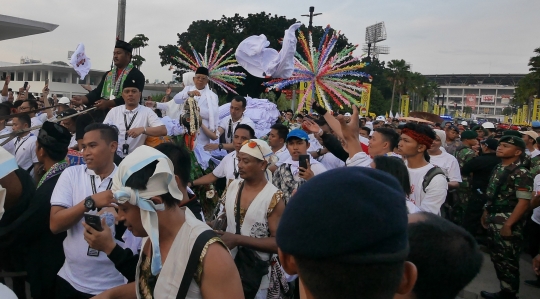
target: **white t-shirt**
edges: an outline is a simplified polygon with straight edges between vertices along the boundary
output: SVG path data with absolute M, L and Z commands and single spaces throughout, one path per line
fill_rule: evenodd
M 75 140 L 76 135 L 74 134 L 72 134 L 72 139 L 71 137 L 70 143 L 68 147 L 69 148 L 71 148 L 77 145 L 78 145 L 78 143 L 76 139 Z
M 531 216 L 531 218 L 535 223 L 540 224 L 540 207 L 538 207 L 533 210 L 532 218 Z M 540 174 L 535 176 L 534 181 L 533 190 L 535 194 L 539 191 L 540 191 Z
M 35 163 L 39 162 L 37 158 L 36 151 L 36 143 L 37 137 L 31 133 L 26 136 L 19 138 L 21 139 L 15 138 L 10 141 L 6 145 L 5 149 L 15 156 L 17 163 L 22 169 L 27 170 Z M 30 172 L 30 176 L 34 177 L 34 168 Z
M 81 218 L 77 224 L 67 230 L 67 236 L 64 241 L 63 245 L 65 256 L 65 261 L 58 275 L 68 282 L 72 287 L 81 292 L 92 294 L 97 294 L 114 287 L 124 284 L 124 278 L 116 269 L 113 262 L 109 260 L 106 254 L 100 251 L 98 256 L 87 256 L 89 245 L 84 239 L 84 227 L 81 225 L 85 218 Z M 66 168 L 60 176 L 51 197 L 51 205 L 69 208 L 74 206 L 85 200 L 86 196 L 91 196 L 93 192 L 91 177 L 94 176 L 96 193 L 106 190 L 111 183 L 113 177 L 117 170 L 116 165 L 113 172 L 103 180 L 91 170 L 87 169 L 86 165 L 79 165 Z M 114 224 L 111 228 L 114 236 Z M 120 246 L 124 244 L 115 240 Z
M 434 167 L 431 163 L 425 166 L 414 169 L 408 167 L 409 177 L 411 185 L 411 194 L 409 198 L 420 210 L 439 215 L 440 213 L 440 209 L 446 198 L 447 194 L 448 184 L 445 176 L 441 175 L 435 176 L 427 187 L 425 194 L 423 190 L 422 185 L 425 176 L 430 169 Z
M 109 111 L 103 123 L 105 124 L 114 125 L 118 128 L 119 132 L 117 153 L 121 157 L 125 157 L 122 150 L 125 143 L 129 144 L 129 153 L 133 152 L 138 147 L 144 144 L 147 137 L 144 133 L 135 138 L 128 137 L 126 142 L 125 135 L 126 137 L 126 121 L 130 129 L 142 127 L 148 128 L 149 127 L 156 127 L 165 125 L 162 122 L 152 109 L 140 105 L 136 108 L 130 111 L 125 108 L 125 104 L 114 108 Z M 132 121 L 134 122 L 129 126 Z M 124 120 L 124 115 L 126 116 Z
M 443 154 L 437 155 L 430 155 L 430 162 L 432 165 L 440 167 L 444 172 L 449 179 L 450 182 L 462 182 L 458 160 L 453 156 L 445 152 L 441 153 Z
M 227 154 L 222 160 L 219 164 L 212 172 L 216 177 L 221 178 L 226 178 L 227 181 L 232 179 L 236 179 L 235 175 L 234 174 L 235 170 L 238 171 L 238 160 L 236 157 L 236 151 L 232 151 L 232 152 Z
M 290 154 L 287 148 L 286 144 L 284 144 L 282 148 L 274 153 L 277 156 L 278 160 L 275 164 L 278 167 L 282 164 L 288 159 L 290 158 Z
M 219 127 L 221 127 L 224 131 L 223 135 L 224 135 L 226 143 L 232 143 L 235 129 L 238 124 L 242 124 L 249 125 L 254 131 L 255 129 L 255 125 L 253 121 L 248 117 L 244 115 L 236 122 L 232 122 L 230 121 L 232 120 L 231 116 L 229 115 L 221 120 L 219 123 Z M 230 122 L 231 122 L 232 129 L 231 136 L 232 137 L 228 137 L 229 126 Z
M 316 160 L 310 155 L 310 167 L 315 176 L 324 172 L 327 170 L 324 165 L 319 162 Z M 293 175 L 294 180 L 297 181 L 301 181 L 302 179 L 299 175 L 299 162 L 297 161 L 293 161 L 291 157 L 282 163 L 285 164 L 290 164 L 291 166 L 291 171 Z
M 329 152 L 316 159 L 324 165 L 327 170 L 329 170 L 341 167 L 345 167 L 345 163 L 330 152 Z
M 0 130 L 0 135 L 3 135 L 8 134 L 12 132 L 11 126 L 6 126 L 4 129 Z M 6 139 L 10 137 L 3 137 L 5 138 L 0 138 L 0 144 L 4 142 L 5 140 Z M 10 143 L 8 142 L 9 143 L 5 143 L 7 144 L 2 147 L 6 148 L 6 145 Z
M 539 155 L 540 155 L 540 150 L 536 149 L 532 152 L 530 152 L 531 159 L 532 158 L 533 158 Z

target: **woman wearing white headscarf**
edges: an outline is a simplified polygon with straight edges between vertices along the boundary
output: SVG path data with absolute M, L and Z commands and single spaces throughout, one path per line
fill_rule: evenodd
M 254 250 L 263 261 L 269 261 L 273 254 L 277 254 L 277 246 L 275 237 L 280 218 L 284 210 L 285 205 L 282 199 L 283 193 L 267 179 L 267 168 L 269 164 L 275 161 L 275 155 L 266 142 L 258 139 L 251 139 L 244 144 L 238 154 L 238 168 L 240 176 L 243 180 L 234 180 L 228 187 L 225 203 L 225 211 L 227 218 L 227 227 L 225 232 L 218 232 L 224 242 L 231 250 L 233 257 L 237 254 L 239 246 Z M 267 298 L 270 284 L 271 273 L 275 273 L 269 265 L 268 273 L 262 277 L 258 292 L 254 294 L 245 294 L 246 298 Z M 237 231 L 237 221 L 239 221 L 239 231 Z M 238 210 L 239 208 L 239 219 L 236 219 Z
M 443 151 L 446 144 L 446 135 L 444 131 L 435 129 L 436 137 L 430 149 L 426 150 L 430 156 L 430 163 L 441 168 L 443 170 L 449 181 L 448 185 L 449 189 L 452 188 L 458 188 L 460 182 L 462 182 L 460 170 L 458 161 L 454 156 L 449 154 L 445 151 Z

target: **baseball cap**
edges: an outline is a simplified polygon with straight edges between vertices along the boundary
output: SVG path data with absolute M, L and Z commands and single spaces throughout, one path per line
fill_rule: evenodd
M 532 127 L 535 128 L 540 128 L 540 121 L 533 121 L 532 123 Z
M 343 115 L 346 116 L 350 117 L 351 115 L 352 114 L 348 112 Z
M 308 134 L 304 131 L 300 129 L 295 129 L 291 131 L 290 131 L 288 135 L 287 136 L 286 141 L 293 137 L 295 137 L 304 140 L 309 140 L 309 138 Z
M 488 148 L 492 150 L 496 150 L 498 146 L 498 141 L 495 139 L 487 139 L 480 142 L 481 144 L 485 144 Z
M 532 131 L 521 131 L 519 132 L 523 135 L 527 135 L 536 140 L 539 136 L 536 132 Z
M 66 97 L 61 97 L 63 98 L 60 98 L 58 102 L 59 104 L 63 104 L 67 105 L 70 104 L 70 99 Z

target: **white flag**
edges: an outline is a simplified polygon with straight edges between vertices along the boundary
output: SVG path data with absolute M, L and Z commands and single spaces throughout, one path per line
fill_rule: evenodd
M 83 80 L 89 72 L 91 67 L 91 63 L 90 58 L 86 56 L 85 52 L 85 48 L 83 43 L 80 43 L 77 47 L 77 48 L 71 57 L 71 58 L 70 62 L 76 72 L 79 76 L 81 80 Z

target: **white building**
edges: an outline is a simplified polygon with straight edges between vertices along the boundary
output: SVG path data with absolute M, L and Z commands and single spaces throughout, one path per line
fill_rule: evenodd
M 440 104 L 445 106 L 447 111 L 453 114 L 454 110 L 462 111 L 463 107 L 470 106 L 473 110 L 473 114 L 480 115 L 489 115 L 502 116 L 502 110 L 509 106 L 515 90 L 519 81 L 526 74 L 450 74 L 448 75 L 426 75 L 427 79 L 438 83 L 441 97 Z

